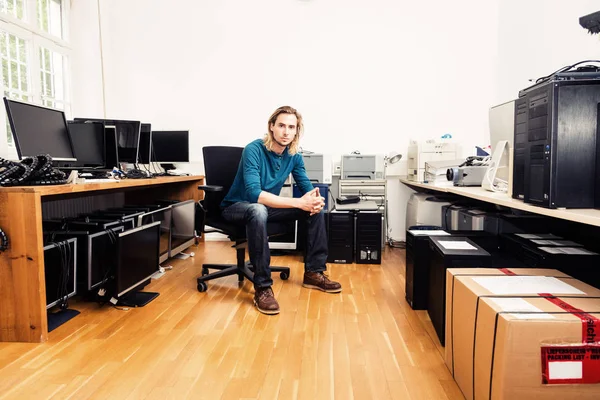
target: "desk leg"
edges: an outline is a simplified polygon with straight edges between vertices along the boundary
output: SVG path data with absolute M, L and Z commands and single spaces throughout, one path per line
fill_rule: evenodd
M 48 335 L 46 308 L 45 278 L 44 274 L 41 199 L 39 193 L 0 193 L 0 226 L 7 235 L 10 243 L 8 250 L 0 255 L 0 341 L 36 342 L 46 342 Z

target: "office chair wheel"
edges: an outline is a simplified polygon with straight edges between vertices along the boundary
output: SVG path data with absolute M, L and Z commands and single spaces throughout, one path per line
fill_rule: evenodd
M 200 292 L 206 292 L 207 290 L 207 284 L 204 282 L 199 282 L 197 286 L 197 290 Z
M 208 275 L 209 273 L 209 272 L 208 268 L 202 268 L 202 276 Z
M 283 280 L 288 280 L 289 276 L 290 275 L 286 272 L 281 272 L 280 274 L 280 278 Z

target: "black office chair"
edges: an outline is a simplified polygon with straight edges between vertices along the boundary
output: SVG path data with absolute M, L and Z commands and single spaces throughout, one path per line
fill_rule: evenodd
M 239 147 L 208 146 L 203 148 L 203 152 L 205 171 L 205 182 L 210 185 L 200 185 L 197 189 L 204 190 L 205 196 L 202 205 L 205 214 L 203 226 L 208 226 L 215 229 L 202 229 L 205 233 L 218 232 L 225 234 L 235 243 L 232 247 L 236 248 L 237 264 L 203 264 L 202 276 L 197 278 L 197 290 L 204 293 L 207 289 L 206 281 L 237 274 L 239 285 L 243 283 L 245 277 L 253 283 L 253 268 L 250 262 L 245 262 L 245 251 L 247 246 L 246 231 L 245 225 L 233 223 L 225 220 L 222 216 L 220 204 L 232 185 L 237 172 L 243 149 Z M 287 224 L 268 222 L 267 227 L 267 232 L 269 236 L 284 234 L 288 228 Z M 289 267 L 272 267 L 271 272 L 280 272 L 281 280 L 288 280 L 290 273 Z M 217 272 L 209 273 L 209 269 L 217 269 Z

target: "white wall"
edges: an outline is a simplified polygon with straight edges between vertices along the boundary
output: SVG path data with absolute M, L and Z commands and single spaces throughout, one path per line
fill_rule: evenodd
M 188 0 L 100 0 L 107 118 L 136 118 L 151 122 L 155 129 L 191 129 L 191 157 L 201 165 L 201 146 L 213 144 L 243 145 L 265 133 L 267 116 L 279 105 L 288 104 L 298 108 L 305 116 L 306 133 L 302 144 L 305 149 L 339 155 L 351 151 L 386 153 L 393 149 L 405 153 L 409 138 L 427 138 L 449 133 L 462 142 L 467 154 L 476 145 L 489 143 L 487 114 L 490 106 L 515 97 L 519 89 L 528 85 L 527 78 L 534 78 L 584 57 L 598 58 L 598 36 L 588 36 L 578 24 L 578 17 L 598 9 L 588 1 L 531 0 L 453 1 L 435 0 L 419 3 L 407 0 L 259 0 L 250 2 L 241 0 L 202 1 Z M 404 239 L 404 213 L 410 190 L 396 180 L 389 181 L 389 216 L 393 239 Z M 97 72 L 74 73 L 74 100 L 86 104 L 73 110 L 102 112 L 97 103 L 97 79 L 89 93 L 75 78 Z M 90 8 L 79 23 L 92 47 L 96 45 L 93 12 Z M 405 173 L 405 162 L 393 168 L 398 173 Z M 86 60 L 97 63 L 98 55 Z
M 577 0 L 566 2 L 559 0 L 500 0 L 499 14 L 497 86 L 494 104 L 498 104 L 518 97 L 518 91 L 529 86 L 538 78 L 549 74 L 565 66 L 573 64 L 578 61 L 600 59 L 600 35 L 591 35 L 579 25 L 579 17 L 595 12 L 600 10 L 600 3 L 596 0 Z
M 70 59 L 72 75 L 72 115 L 79 117 L 104 117 L 104 112 L 102 88 L 102 69 L 100 49 L 100 36 L 98 20 L 98 3 L 94 0 L 86 1 L 72 1 L 70 8 L 70 41 L 73 51 Z

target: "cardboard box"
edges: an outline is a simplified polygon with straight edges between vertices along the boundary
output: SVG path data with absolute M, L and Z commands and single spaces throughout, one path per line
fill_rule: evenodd
M 446 285 L 446 305 L 445 360 L 447 367 L 453 375 L 453 349 L 452 326 L 453 320 L 452 316 L 453 312 L 453 300 L 454 280 L 459 276 L 483 276 L 481 275 L 496 276 L 518 275 L 525 276 L 539 276 L 562 277 L 569 278 L 570 276 L 554 269 L 517 268 L 498 269 L 496 268 L 455 268 L 447 270 Z
M 543 297 L 531 298 L 505 298 L 491 297 L 481 299 L 477 323 L 474 360 L 474 396 L 475 400 L 500 399 L 529 399 L 562 400 L 566 399 L 591 400 L 600 399 L 600 342 L 590 343 L 600 335 L 600 319 L 596 322 L 594 333 L 582 328 L 587 326 L 586 318 L 595 319 L 600 318 L 600 298 L 555 298 L 551 300 Z M 564 301 L 571 306 L 590 313 L 576 315 L 553 302 Z M 457 342 L 463 338 L 457 337 Z
M 486 326 L 482 325 L 481 314 L 482 301 L 489 298 L 503 299 L 507 301 L 528 297 L 533 299 L 540 298 L 542 293 L 577 300 L 581 298 L 596 297 L 600 300 L 600 290 L 573 278 L 559 278 L 539 276 L 458 276 L 454 280 L 454 287 L 451 316 L 453 323 L 452 332 L 453 376 L 467 400 L 473 399 L 475 358 L 475 349 L 478 341 L 477 337 Z M 507 341 L 519 341 L 520 337 L 509 337 Z M 491 323 L 493 328 L 495 323 L 486 318 L 485 323 Z M 581 320 L 579 324 L 579 331 L 581 337 Z M 506 343 L 507 347 L 514 343 Z M 491 373 L 488 369 L 484 374 Z M 546 302 L 550 302 L 542 298 Z

